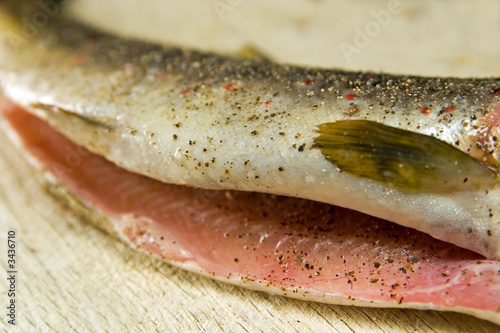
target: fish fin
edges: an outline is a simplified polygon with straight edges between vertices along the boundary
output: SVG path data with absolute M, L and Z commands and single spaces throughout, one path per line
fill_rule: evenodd
M 315 144 L 326 158 L 342 171 L 361 177 L 377 181 L 398 189 L 415 192 L 434 192 L 467 191 L 490 188 L 496 183 L 497 176 L 495 172 L 464 152 L 434 137 L 396 128 L 372 121 L 362 120 L 345 120 L 331 123 L 324 123 L 317 126 L 318 136 L 314 138 Z

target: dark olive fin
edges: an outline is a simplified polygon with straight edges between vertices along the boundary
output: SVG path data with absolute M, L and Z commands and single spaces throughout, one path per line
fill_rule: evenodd
M 347 120 L 330 123 L 325 123 L 317 126 L 319 135 L 313 140 L 324 156 L 342 171 L 381 182 L 393 187 L 408 191 L 431 192 L 466 191 L 491 188 L 496 182 L 497 174 L 481 163 L 460 150 L 436 138 L 429 136 L 384 125 L 376 122 L 363 120 Z

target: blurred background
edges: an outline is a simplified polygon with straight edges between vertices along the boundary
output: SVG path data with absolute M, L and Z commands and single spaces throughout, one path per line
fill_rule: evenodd
M 184 0 L 145 1 L 117 0 L 74 0 L 71 9 L 75 17 L 111 32 L 194 48 L 227 53 L 235 53 L 251 49 L 276 61 L 304 65 L 427 75 L 456 76 L 500 76 L 500 2 L 493 0 L 418 0 L 251 0 Z

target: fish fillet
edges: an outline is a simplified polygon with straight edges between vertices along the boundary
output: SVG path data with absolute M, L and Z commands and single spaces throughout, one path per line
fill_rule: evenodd
M 148 44 L 107 35 L 58 18 L 29 40 L 18 40 L 13 37 L 20 27 L 14 18 L 3 19 L 3 35 L 0 53 L 0 87 L 11 100 L 43 118 L 73 141 L 126 169 L 164 182 L 213 189 L 252 191 L 310 199 L 353 209 L 422 231 L 434 237 L 477 252 L 491 259 L 500 259 L 500 190 L 496 179 L 477 189 L 451 190 L 438 184 L 430 191 L 400 189 L 391 183 L 363 177 L 332 162 L 315 143 L 320 125 L 347 120 L 365 120 L 425 136 L 431 140 L 439 140 L 497 174 L 499 162 L 497 137 L 500 114 L 500 79 L 464 79 L 399 76 L 276 65 L 264 59 L 241 59 Z M 450 179 L 468 181 L 452 168 L 447 174 Z M 435 158 L 433 145 L 419 153 Z M 379 167 L 380 158 L 376 156 L 374 166 Z M 385 169 L 372 169 L 385 174 Z
M 37 161 L 41 167 L 51 172 L 81 202 L 105 215 L 111 230 L 132 246 L 186 269 L 234 284 L 296 298 L 338 304 L 379 307 L 398 307 L 441 310 L 462 312 L 500 324 L 500 262 L 486 259 L 477 254 L 435 239 L 417 231 L 350 210 L 308 200 L 249 192 L 205 190 L 167 184 L 124 170 L 68 140 L 40 119 L 12 104 L 3 105 L 2 112 L 18 141 Z

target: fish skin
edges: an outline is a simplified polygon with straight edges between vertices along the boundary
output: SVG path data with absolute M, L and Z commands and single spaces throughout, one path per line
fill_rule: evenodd
M 500 189 L 494 183 L 489 191 L 443 193 L 411 193 L 344 172 L 328 161 L 314 145 L 316 125 L 343 119 L 365 119 L 435 137 L 450 144 L 496 169 L 498 161 L 498 148 L 495 140 L 500 110 L 500 79 L 428 78 L 305 68 L 274 64 L 264 59 L 238 59 L 154 45 L 107 36 L 69 22 L 54 20 L 52 25 L 40 31 L 33 39 L 14 45 L 6 37 L 16 29 L 14 24 L 3 23 L 4 36 L 0 54 L 0 87 L 9 98 L 42 117 L 72 140 L 124 168 L 169 183 L 188 185 L 208 189 L 226 189 L 261 192 L 305 198 L 350 208 L 428 233 L 434 237 L 480 253 L 489 258 L 500 258 Z
M 500 296 L 500 261 L 484 260 L 480 255 L 434 239 L 428 235 L 353 211 L 307 200 L 249 192 L 205 190 L 161 183 L 152 179 L 128 172 L 74 144 L 51 128 L 48 124 L 11 104 L 3 109 L 5 118 L 17 134 L 21 144 L 74 195 L 91 208 L 106 215 L 116 232 L 128 243 L 139 249 L 182 267 L 226 282 L 297 298 L 337 304 L 365 306 L 429 309 L 462 312 L 500 324 L 499 302 Z

